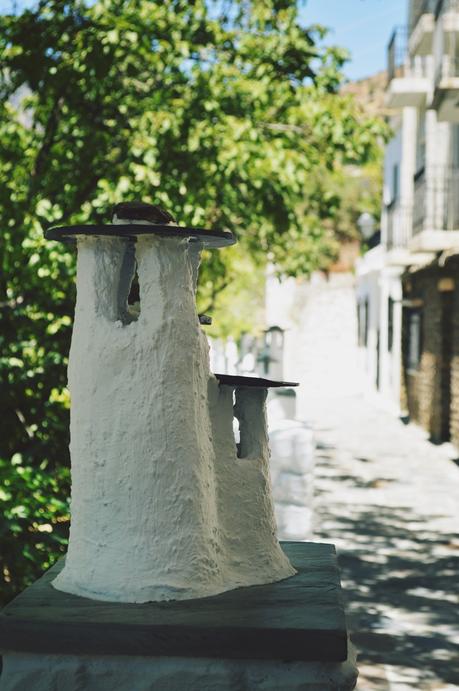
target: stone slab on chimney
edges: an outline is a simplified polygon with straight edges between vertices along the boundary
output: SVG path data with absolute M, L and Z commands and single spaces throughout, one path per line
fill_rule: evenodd
M 215 596 L 187 601 L 155 602 L 140 604 L 99 602 L 55 590 L 50 583 L 62 566 L 61 561 L 7 606 L 0 616 L 0 649 L 4 657 L 4 667 L 0 682 L 0 691 L 13 691 L 34 678 L 34 689 L 60 688 L 73 691 L 81 674 L 88 680 L 85 688 L 105 690 L 166 688 L 172 691 L 185 689 L 198 689 L 203 676 L 215 677 L 213 689 L 261 688 L 316 689 L 353 689 L 357 675 L 352 652 L 349 647 L 335 551 L 333 545 L 312 543 L 284 543 L 283 548 L 299 573 L 291 578 L 275 583 L 238 589 Z M 252 679 L 249 686 L 234 685 L 237 679 Z M 261 679 L 271 679 L 269 686 L 262 685 Z M 49 658 L 53 664 L 43 664 Z

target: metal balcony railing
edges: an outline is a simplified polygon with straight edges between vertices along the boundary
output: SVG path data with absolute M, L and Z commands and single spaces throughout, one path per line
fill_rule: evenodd
M 414 178 L 414 197 L 412 227 L 412 234 L 415 235 L 426 229 L 435 230 L 459 230 L 459 169 L 453 168 L 438 167 L 430 170 L 428 179 L 426 179 L 424 171 L 420 171 Z
M 436 67 L 435 76 L 435 87 L 438 87 L 442 79 L 453 78 L 459 78 L 459 57 L 446 54 L 441 56 L 441 59 Z
M 394 30 L 388 45 L 387 52 L 387 63 L 388 83 L 396 77 L 425 77 L 430 74 L 431 56 L 427 55 L 425 56 L 417 55 L 411 56 L 408 51 L 408 28 L 405 26 L 397 26 Z
M 407 55 L 408 37 L 408 31 L 406 26 L 399 26 L 395 27 L 389 42 L 387 50 L 387 63 L 388 81 L 390 82 L 395 76 L 399 76 L 402 72 L 404 63 Z
M 459 231 L 459 168 L 439 166 L 429 169 L 427 178 L 424 168 L 420 169 L 414 176 L 414 189 L 413 206 L 402 205 L 399 200 L 394 200 L 385 207 L 386 217 L 386 246 L 388 250 L 407 247 L 409 239 L 424 230 Z
M 411 235 L 412 209 L 401 205 L 398 200 L 394 200 L 392 203 L 386 206 L 386 248 L 389 250 L 397 248 L 402 248 L 406 247 Z
M 448 176 L 446 193 L 444 201 L 444 230 L 459 230 L 459 169 L 453 169 Z

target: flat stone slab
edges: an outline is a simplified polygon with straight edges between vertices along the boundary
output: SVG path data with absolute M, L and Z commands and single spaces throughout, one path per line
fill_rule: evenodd
M 139 235 L 153 234 L 165 237 L 177 237 L 190 238 L 201 243 L 206 247 L 216 248 L 233 245 L 237 242 L 236 238 L 230 231 L 205 229 L 157 223 L 145 224 L 128 224 L 80 225 L 56 227 L 47 229 L 44 235 L 46 239 L 66 242 L 71 241 L 77 236 L 84 235 L 120 237 L 134 240 Z
M 300 386 L 298 382 L 288 382 L 276 380 L 272 380 L 264 378 L 240 375 L 232 375 L 215 373 L 215 375 L 221 385 L 227 385 L 237 387 L 273 388 L 294 387 Z
M 63 567 L 62 559 L 41 578 L 6 606 L 0 615 L 0 652 L 17 653 L 165 656 L 178 656 L 214 658 L 341 662 L 347 660 L 347 634 L 335 548 L 329 544 L 288 542 L 281 545 L 299 573 L 278 583 L 237 589 L 212 597 L 185 601 L 137 604 L 110 603 L 92 600 L 64 593 L 53 588 L 51 582 Z

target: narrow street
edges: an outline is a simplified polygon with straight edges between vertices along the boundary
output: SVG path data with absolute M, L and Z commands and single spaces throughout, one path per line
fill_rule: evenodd
M 287 377 L 300 382 L 297 401 L 299 416 L 313 426 L 317 443 L 315 476 L 314 539 L 334 543 L 338 551 L 351 636 L 358 651 L 359 681 L 357 691 L 390 691 L 459 690 L 459 467 L 448 457 L 447 448 L 431 444 L 421 429 L 405 424 L 393 413 L 389 413 L 366 380 L 356 341 L 357 330 L 354 279 L 352 273 L 322 278 L 297 286 L 292 319 L 287 335 Z
M 315 539 L 333 542 L 338 550 L 352 639 L 359 652 L 359 690 L 459 689 L 459 617 L 458 604 L 459 582 L 459 469 L 442 448 L 430 444 L 421 430 L 405 425 L 394 416 L 380 409 L 374 399 L 355 393 L 350 396 L 323 396 L 310 406 L 310 416 L 316 430 L 317 452 L 315 495 Z

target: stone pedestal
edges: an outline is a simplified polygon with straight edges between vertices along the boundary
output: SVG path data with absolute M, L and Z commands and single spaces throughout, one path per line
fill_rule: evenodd
M 52 688 L 58 691 L 151 691 L 181 691 L 296 690 L 352 690 L 356 682 L 355 657 L 348 641 L 335 553 L 333 545 L 310 543 L 284 543 L 283 548 L 298 574 L 277 583 L 241 588 L 211 597 L 185 601 L 156 602 L 141 604 L 110 603 L 86 599 L 53 589 L 51 583 L 63 566 L 62 560 L 5 608 L 0 616 L 0 647 L 3 657 L 0 691 L 48 691 Z

